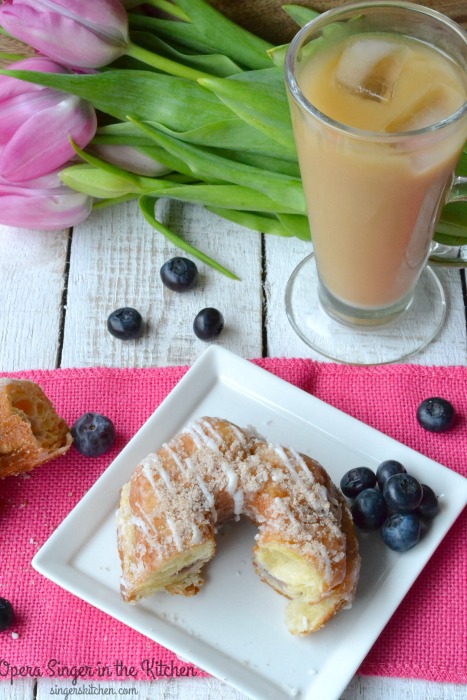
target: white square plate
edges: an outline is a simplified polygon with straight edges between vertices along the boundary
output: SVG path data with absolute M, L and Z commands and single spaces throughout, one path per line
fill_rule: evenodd
M 337 700 L 374 642 L 467 502 L 467 480 L 459 475 L 226 350 L 211 346 L 198 360 L 39 551 L 32 562 L 36 569 L 54 582 L 257 700 L 283 700 L 294 697 L 310 700 Z M 320 631 L 304 639 L 291 636 L 283 623 L 286 600 L 260 581 L 252 569 L 251 554 L 256 529 L 245 521 L 226 527 L 219 537 L 218 554 L 209 565 L 206 585 L 195 599 L 159 593 L 133 607 L 122 602 L 119 593 L 120 567 L 116 548 L 115 513 L 120 487 L 129 479 L 138 462 L 183 428 L 194 416 L 211 415 L 226 418 L 244 427 L 250 425 L 269 440 L 291 446 L 319 460 L 336 484 L 350 467 L 365 465 L 375 469 L 382 459 L 394 458 L 404 463 L 410 473 L 428 483 L 441 497 L 441 511 L 420 545 L 401 555 L 384 548 L 378 533 L 360 534 L 362 570 L 356 601 L 351 609 L 340 613 Z

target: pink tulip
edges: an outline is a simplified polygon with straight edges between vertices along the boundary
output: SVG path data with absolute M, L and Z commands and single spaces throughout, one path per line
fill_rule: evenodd
M 16 227 L 33 229 L 54 230 L 60 230 L 80 223 L 89 215 L 92 205 L 92 198 L 72 190 L 61 182 L 59 176 L 59 170 L 39 178 L 25 182 L 20 185 L 11 183 L 0 177 L 0 224 Z
M 62 63 L 78 68 L 97 68 L 107 65 L 125 53 L 128 42 L 128 19 L 125 9 L 119 0 L 3 0 L 0 10 L 0 25 L 13 36 L 27 43 L 41 53 Z
M 70 94 L 32 84 L 6 76 L 0 76 L 0 176 L 10 181 L 19 182 L 36 178 L 60 167 L 74 156 L 74 151 L 70 142 L 70 136 L 79 147 L 84 148 L 94 136 L 97 126 L 96 114 L 92 105 L 88 102 Z M 20 69 L 59 73 L 68 72 L 66 68 L 44 57 L 34 57 L 13 64 L 15 69 Z
M 36 57 L 27 58 L 10 65 L 9 69 L 15 69 L 19 67 L 21 69 L 49 73 L 67 73 L 69 70 L 56 62 L 44 57 L 34 56 Z M 42 86 L 31 83 L 27 83 L 18 79 L 6 76 L 0 76 L 0 100 L 8 99 L 28 92 L 32 92 L 45 89 Z

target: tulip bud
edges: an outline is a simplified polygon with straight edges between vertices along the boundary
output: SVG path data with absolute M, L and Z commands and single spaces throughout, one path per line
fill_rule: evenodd
M 31 84 L 8 76 L 0 76 L 0 176 L 11 182 L 21 182 L 37 178 L 63 165 L 75 155 L 70 138 L 80 147 L 84 148 L 94 136 L 97 126 L 96 115 L 92 104 L 73 95 L 49 88 Z M 15 68 L 57 73 L 68 72 L 66 68 L 44 57 L 36 57 L 23 60 L 15 64 Z
M 132 193 L 141 194 L 142 192 L 140 188 L 123 177 L 100 169 L 85 163 L 66 168 L 61 171 L 60 177 L 63 182 L 74 190 L 93 197 L 101 199 L 109 199 L 122 197 Z
M 58 170 L 42 177 L 22 183 L 19 186 L 0 177 L 0 224 L 21 228 L 51 230 L 58 230 L 79 224 L 86 219 L 92 209 L 92 198 L 69 189 L 59 179 Z
M 164 165 L 155 159 L 133 146 L 121 144 L 93 144 L 86 148 L 88 152 L 110 163 L 126 170 L 132 173 L 148 177 L 158 177 L 171 172 L 171 168 Z
M 128 42 L 128 19 L 125 9 L 119 0 L 4 0 L 0 7 L 0 23 L 7 32 L 31 46 L 41 53 L 64 64 L 78 68 L 97 68 L 107 65 L 125 53 Z

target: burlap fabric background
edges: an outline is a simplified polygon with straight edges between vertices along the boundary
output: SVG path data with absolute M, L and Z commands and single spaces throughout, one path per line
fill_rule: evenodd
M 7 633 L 1 636 L 0 654 L 13 666 L 39 666 L 46 677 L 48 660 L 57 659 L 62 667 L 81 667 L 87 679 L 96 679 L 95 669 L 109 666 L 115 679 L 115 659 L 138 670 L 137 679 L 148 680 L 141 666 L 142 659 L 152 659 L 179 668 L 187 663 L 140 634 L 64 590 L 32 569 L 31 558 L 130 438 L 185 374 L 187 366 L 139 369 L 90 368 L 28 371 L 14 374 L 38 382 L 70 425 L 90 408 L 110 417 L 117 427 L 117 442 L 111 453 L 87 460 L 73 448 L 63 457 L 32 472 L 30 479 L 10 477 L 0 483 L 0 533 L 1 541 L 0 592 L 15 605 L 17 640 Z M 362 367 L 299 359 L 261 358 L 254 363 L 380 431 L 467 477 L 467 367 L 433 367 L 410 365 L 394 365 Z M 467 617 L 464 612 L 467 587 L 467 511 L 461 515 L 426 566 L 360 668 L 362 674 L 423 678 L 432 681 L 467 684 Z M 436 434 L 421 429 L 416 420 L 416 408 L 426 396 L 447 396 L 458 412 L 458 423 L 450 433 Z M 102 553 L 102 559 L 96 562 L 96 576 L 107 577 L 110 595 L 119 573 L 106 565 L 114 560 L 109 553 Z M 244 620 L 240 597 L 224 601 Z M 141 692 L 139 698 L 170 696 L 155 689 Z M 20 700 L 20 690 L 15 693 L 16 683 L 10 697 Z M 224 622 L 226 636 L 235 629 Z M 86 700 L 72 696 L 70 682 L 68 700 Z M 362 591 L 371 604 L 372 591 Z M 231 560 L 233 578 L 237 564 Z M 278 630 L 283 624 L 281 617 L 277 619 Z M 117 499 L 118 484 L 112 486 Z M 149 624 L 157 625 L 157 614 Z M 247 408 L 244 421 L 250 422 Z M 366 558 L 363 567 L 372 565 Z M 334 633 L 340 628 L 337 619 Z
M 245 1 L 233 0 L 208 0 L 227 16 L 256 34 L 275 44 L 280 44 L 290 40 L 297 30 L 297 26 L 281 8 L 287 2 L 312 8 L 321 11 L 347 4 L 357 0 L 249 0 Z M 427 0 L 421 4 L 438 10 L 467 27 L 467 0 Z

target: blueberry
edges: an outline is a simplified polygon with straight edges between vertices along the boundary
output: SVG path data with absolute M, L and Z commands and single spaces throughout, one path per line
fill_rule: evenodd
M 195 335 L 200 339 L 206 341 L 216 338 L 221 332 L 224 326 L 224 319 L 221 313 L 217 309 L 208 307 L 201 310 L 194 319 L 193 328 Z
M 107 452 L 114 445 L 116 437 L 116 432 L 113 422 L 105 416 L 98 413 L 88 412 L 79 418 L 74 424 L 71 430 L 75 446 L 82 454 L 92 457 L 97 457 Z
M 432 519 L 438 514 L 439 510 L 438 499 L 434 492 L 429 486 L 422 484 L 422 493 L 423 491 L 422 499 L 420 503 L 416 508 L 415 513 L 424 518 Z
M 362 491 L 368 488 L 373 488 L 376 484 L 376 475 L 372 470 L 366 467 L 356 467 L 345 473 L 340 482 L 340 487 L 345 496 L 350 498 L 354 498 Z
M 453 427 L 455 420 L 455 410 L 452 404 L 448 401 L 439 397 L 432 397 L 424 400 L 417 409 L 417 420 L 422 427 L 431 432 L 443 432 L 448 430 Z
M 143 320 L 140 313 L 136 309 L 129 307 L 123 307 L 114 311 L 108 316 L 107 323 L 107 329 L 113 336 L 121 340 L 130 340 L 135 339 L 141 336 L 143 329 Z
M 381 463 L 380 464 L 377 469 L 376 475 L 379 487 L 382 491 L 385 483 L 387 479 L 395 474 L 402 473 L 407 473 L 405 468 L 400 462 L 390 459 L 392 460 L 386 460 Z
M 392 475 L 385 483 L 383 490 L 383 494 L 387 504 L 390 509 L 399 513 L 405 513 L 413 511 L 418 507 L 422 499 L 423 493 L 422 487 L 419 481 L 409 474 L 402 473 Z
M 10 602 L 5 599 L 0 597 L 0 631 L 3 631 L 11 627 L 13 623 L 15 617 L 13 608 Z
M 391 549 L 398 552 L 402 552 L 406 551 L 417 544 L 421 538 L 422 530 L 422 524 L 420 519 L 415 513 L 395 513 L 386 519 L 381 528 L 381 533 L 384 543 Z
M 360 528 L 366 530 L 374 530 L 380 527 L 385 520 L 387 515 L 387 504 L 381 492 L 375 488 L 368 488 L 358 494 L 351 507 L 352 516 L 356 525 Z
M 183 292 L 191 290 L 196 286 L 198 278 L 198 269 L 194 262 L 184 257 L 174 257 L 163 264 L 160 270 L 161 279 L 164 285 L 173 291 L 179 292 Z

